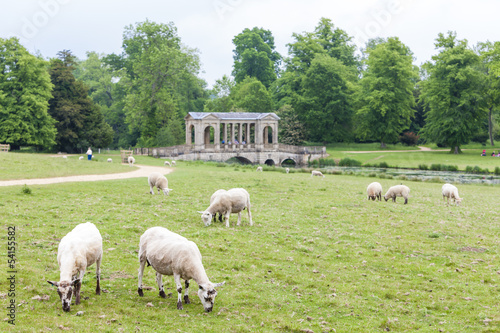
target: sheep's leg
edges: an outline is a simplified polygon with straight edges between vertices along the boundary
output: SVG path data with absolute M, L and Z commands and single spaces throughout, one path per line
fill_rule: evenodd
M 404 204 L 407 204 L 408 202 L 408 198 L 406 196 Z
M 191 303 L 188 296 L 189 292 L 189 280 L 185 280 L 185 287 L 184 300 L 185 304 L 189 304 Z
M 230 215 L 230 212 L 226 212 L 224 217 L 226 222 L 226 227 L 230 227 L 229 219 Z
M 101 290 L 100 289 L 100 268 L 101 260 L 102 258 L 100 257 L 96 262 L 96 295 L 100 295 Z
M 238 212 L 238 215 L 237 226 L 240 226 L 241 222 L 241 212 L 242 211 Z
M 250 204 L 248 201 L 247 210 L 249 221 L 250 226 L 254 225 L 253 224 L 251 212 L 250 205 Z
M 144 296 L 142 286 L 142 282 L 143 274 L 146 262 L 146 260 L 142 261 L 140 261 L 140 265 L 138 275 L 138 292 L 139 296 L 143 297 Z
M 174 273 L 174 279 L 176 284 L 178 295 L 177 309 L 180 310 L 184 309 L 183 308 L 182 303 L 182 285 L 180 280 L 180 275 Z
M 166 295 L 164 291 L 164 287 L 162 281 L 162 275 L 158 272 L 156 272 L 156 280 L 159 290 L 159 296 L 163 298 L 166 298 Z
M 153 186 L 150 186 L 150 194 L 154 195 L 154 190 Z
M 86 270 L 81 270 L 78 279 L 75 283 L 75 303 L 76 305 L 80 304 L 80 292 L 82 281 L 85 271 Z

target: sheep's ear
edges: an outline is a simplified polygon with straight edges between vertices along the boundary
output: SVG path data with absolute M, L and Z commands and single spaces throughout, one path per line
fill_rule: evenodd
M 222 286 L 225 284 L 225 281 L 221 283 L 218 283 L 214 284 L 214 288 Z
M 53 286 L 58 287 L 59 283 L 60 282 L 50 281 L 47 280 L 47 282 Z
M 197 211 L 198 213 L 203 214 L 205 212 L 203 211 Z

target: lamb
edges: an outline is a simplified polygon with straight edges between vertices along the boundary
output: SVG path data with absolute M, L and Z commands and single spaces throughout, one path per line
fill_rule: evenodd
M 108 157 L 107 162 L 111 163 L 112 162 L 112 158 L 109 158 Z
M 313 170 L 311 174 L 311 177 L 316 176 L 320 176 L 324 178 L 325 177 L 322 173 L 321 171 Z
M 382 191 L 382 187 L 380 183 L 376 182 L 372 182 L 372 183 L 368 185 L 367 190 L 368 200 L 372 199 L 374 202 L 376 198 L 379 201 L 381 201 L 382 194 L 381 196 Z
M 176 162 L 173 160 L 172 159 L 171 164 L 172 166 L 176 166 Z
M 164 287 L 162 281 L 162 275 L 173 275 L 176 285 L 178 294 L 177 309 L 182 311 L 182 288 L 181 279 L 185 280 L 185 287 L 184 300 L 185 304 L 189 304 L 189 282 L 192 278 L 199 285 L 198 294 L 205 311 L 210 312 L 213 310 L 214 302 L 217 292 L 215 288 L 224 285 L 225 281 L 221 283 L 211 283 L 202 264 L 202 257 L 197 245 L 193 242 L 163 227 L 152 227 L 144 232 L 140 238 L 139 261 L 140 265 L 138 277 L 138 292 L 139 296 L 143 297 L 142 277 L 146 263 L 156 271 L 156 280 L 159 290 L 159 297 L 166 298 Z
M 389 198 L 393 198 L 393 202 L 396 202 L 396 197 L 402 197 L 405 199 L 405 203 L 403 204 L 407 204 L 408 202 L 409 195 L 410 191 L 409 187 L 408 187 L 404 185 L 397 185 L 389 188 L 389 189 L 384 196 L 385 201 L 387 202 Z
M 81 156 L 80 155 L 79 160 L 83 160 L 84 158 L 85 157 Z
M 150 187 L 150 193 L 154 195 L 154 189 L 152 189 L 156 186 L 159 194 L 161 189 L 165 193 L 163 194 L 168 196 L 170 191 L 172 191 L 173 190 L 168 188 L 168 181 L 165 176 L 157 172 L 152 172 L 148 177 L 148 183 Z
M 81 282 L 86 269 L 94 263 L 96 263 L 96 275 L 97 281 L 96 294 L 100 296 L 100 266 L 103 252 L 102 247 L 102 238 L 94 223 L 87 222 L 77 225 L 74 229 L 61 239 L 58 249 L 57 259 L 60 270 L 60 281 L 46 281 L 50 284 L 57 287 L 57 291 L 62 302 L 62 307 L 65 312 L 69 312 L 73 294 L 76 298 L 75 303 L 77 306 L 80 302 L 80 294 Z
M 128 158 L 128 162 L 129 166 L 132 166 L 135 162 L 135 158 L 133 156 L 129 156 Z
M 165 165 L 169 165 L 167 166 L 171 167 L 171 165 L 169 161 L 165 161 L 164 164 Z
M 237 227 L 241 224 L 241 212 L 246 208 L 248 212 L 249 222 L 252 227 L 253 224 L 251 214 L 250 195 L 244 188 L 233 188 L 224 193 L 219 193 L 214 200 L 206 210 L 202 212 L 200 210 L 202 220 L 205 226 L 209 226 L 211 222 L 212 218 L 215 213 L 223 213 L 226 223 L 226 227 L 230 227 L 229 218 L 231 213 L 238 213 Z
M 460 198 L 458 192 L 458 188 L 453 185 L 449 184 L 445 184 L 442 186 L 442 190 L 443 200 L 447 200 L 448 205 L 449 203 L 450 198 L 454 199 L 455 203 L 458 207 L 463 199 L 464 198 Z
M 285 170 L 287 174 L 288 174 L 290 170 L 288 169 L 290 168 L 286 168 Z
M 258 172 L 262 172 L 263 170 L 264 169 L 260 166 L 258 166 L 256 170 Z
M 226 193 L 227 191 L 223 189 L 220 189 L 213 193 L 210 199 L 210 204 L 212 204 L 218 196 L 222 193 Z M 213 222 L 216 222 L 217 218 L 217 213 L 219 214 L 219 222 L 222 222 L 222 217 L 224 214 L 224 212 L 218 212 L 214 212 L 213 217 Z

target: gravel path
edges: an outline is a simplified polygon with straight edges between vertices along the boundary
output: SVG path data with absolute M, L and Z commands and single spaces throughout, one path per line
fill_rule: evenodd
M 123 173 L 92 175 L 84 175 L 61 177 L 47 178 L 27 179 L 0 181 L 0 186 L 29 185 L 36 185 L 51 184 L 67 182 L 81 182 L 94 181 L 111 180 L 133 178 L 148 177 L 151 172 L 159 172 L 166 175 L 174 170 L 171 168 L 152 166 L 140 165 L 135 164 L 138 169 L 129 172 Z

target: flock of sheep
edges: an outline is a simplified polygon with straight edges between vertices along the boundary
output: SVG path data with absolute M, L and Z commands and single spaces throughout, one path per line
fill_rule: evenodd
M 205 272 L 200 251 L 195 243 L 163 227 L 152 227 L 145 231 L 140 238 L 139 255 L 138 294 L 143 297 L 142 277 L 146 264 L 153 267 L 156 272 L 156 279 L 160 297 L 166 298 L 161 275 L 173 275 L 178 294 L 177 309 L 183 309 L 182 300 L 186 304 L 190 303 L 189 296 L 189 281 L 194 280 L 199 286 L 198 295 L 206 312 L 212 311 L 217 293 L 215 288 L 221 286 L 226 282 L 212 283 Z M 87 222 L 78 225 L 60 240 L 57 258 L 60 271 L 60 281 L 46 281 L 56 287 L 62 303 L 63 311 L 70 311 L 71 300 L 75 295 L 75 305 L 80 304 L 80 295 L 81 281 L 87 268 L 96 262 L 96 277 L 97 281 L 96 294 L 100 295 L 100 266 L 103 252 L 102 239 L 99 231 L 93 223 Z M 249 224 L 253 225 L 251 214 L 250 195 L 244 188 L 234 188 L 227 191 L 223 189 L 218 190 L 211 196 L 209 207 L 201 213 L 201 219 L 205 226 L 209 226 L 219 213 L 220 222 L 224 216 L 226 227 L 230 227 L 229 218 L 231 213 L 238 213 L 237 226 L 241 224 L 241 212 L 247 208 Z M 154 187 L 168 195 L 173 190 L 168 188 L 168 181 L 164 175 L 154 171 L 148 178 L 150 193 L 154 195 Z M 409 187 L 402 185 L 397 185 L 389 188 L 384 196 L 385 202 L 392 198 L 394 203 L 397 197 L 403 197 L 407 205 L 410 191 Z M 442 189 L 443 200 L 453 199 L 456 205 L 460 204 L 462 200 L 458 194 L 458 189 L 450 184 L 443 184 Z M 368 199 L 382 201 L 382 185 L 377 182 L 373 182 L 367 186 Z M 311 176 L 325 177 L 320 171 L 313 170 Z M 185 289 L 183 298 L 181 279 L 185 281 Z M 131 155 L 128 159 L 129 164 L 133 164 L 135 160 Z M 256 171 L 263 171 L 260 166 Z

